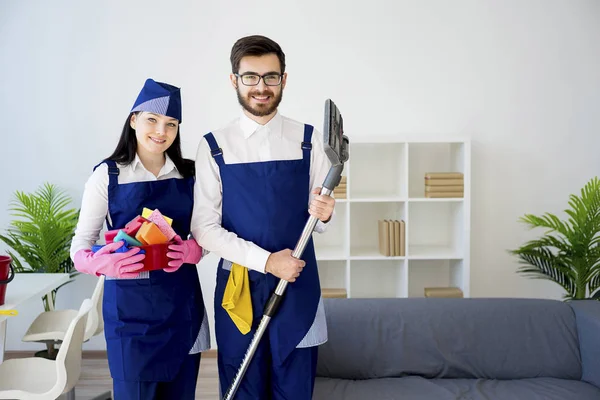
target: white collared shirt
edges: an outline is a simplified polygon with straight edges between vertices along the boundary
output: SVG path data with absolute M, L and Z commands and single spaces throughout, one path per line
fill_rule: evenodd
M 207 141 L 203 138 L 199 144 L 196 159 L 196 182 L 194 194 L 194 207 L 191 230 L 193 235 L 202 247 L 222 258 L 264 273 L 267 259 L 271 253 L 251 242 L 238 237 L 235 233 L 227 231 L 221 226 L 222 216 L 222 187 L 219 168 L 212 155 Z M 213 132 L 215 139 L 222 150 L 224 162 L 230 164 L 280 160 L 303 159 L 301 144 L 304 138 L 304 124 L 283 116 L 278 112 L 266 125 L 261 125 L 251 119 L 242 112 L 240 116 L 223 128 Z M 324 152 L 323 135 L 315 128 L 311 138 L 312 145 L 310 167 L 310 190 L 321 186 L 330 168 L 330 162 Z M 319 220 L 314 231 L 323 233 L 326 225 Z M 307 209 L 314 195 L 310 194 Z
M 106 217 L 110 222 L 110 215 L 108 211 L 108 189 L 109 179 L 107 166 L 104 162 L 93 172 L 86 182 L 83 194 L 79 219 L 71 245 L 70 252 L 72 259 L 76 252 L 82 249 L 89 249 L 98 242 Z M 182 179 L 182 176 L 169 156 L 165 152 L 166 160 L 157 177 L 145 168 L 137 154 L 132 162 L 128 165 L 117 164 L 119 171 L 118 180 L 119 184 L 160 180 L 174 178 Z M 104 243 L 104 239 L 99 242 Z

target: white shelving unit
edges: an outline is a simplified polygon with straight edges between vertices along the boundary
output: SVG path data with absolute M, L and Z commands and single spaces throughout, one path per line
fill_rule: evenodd
M 470 297 L 470 209 L 471 155 L 469 141 L 462 140 L 449 142 L 427 141 L 393 142 L 350 142 L 350 158 L 344 170 L 347 180 L 347 199 L 336 199 L 336 215 L 325 233 L 313 235 L 319 267 L 320 282 L 326 296 L 331 288 L 347 297 L 423 297 L 425 287 L 459 287 L 465 297 Z M 464 181 L 464 194 L 462 198 L 425 198 L 424 175 L 429 172 L 462 172 Z M 384 219 L 405 220 L 405 256 L 386 256 L 379 253 L 378 221 Z

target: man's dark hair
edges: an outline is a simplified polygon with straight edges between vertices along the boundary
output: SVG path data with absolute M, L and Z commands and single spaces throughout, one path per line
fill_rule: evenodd
M 258 35 L 253 35 L 241 38 L 233 45 L 231 52 L 230 58 L 232 69 L 232 73 L 238 73 L 240 61 L 244 56 L 260 56 L 272 53 L 276 54 L 279 60 L 282 75 L 285 71 L 285 55 L 280 46 L 274 41 L 264 36 Z

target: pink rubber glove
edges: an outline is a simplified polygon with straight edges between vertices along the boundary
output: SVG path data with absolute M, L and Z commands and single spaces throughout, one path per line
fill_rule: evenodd
M 95 253 L 88 249 L 79 250 L 74 256 L 74 264 L 76 269 L 81 272 L 91 274 L 98 276 L 103 275 L 116 278 L 135 278 L 144 266 L 141 261 L 145 258 L 145 254 L 136 254 L 142 249 L 138 248 L 134 248 L 124 253 L 115 253 L 113 252 L 122 246 L 124 242 L 121 241 L 109 244 L 103 247 Z
M 202 259 L 202 249 L 198 244 L 195 239 L 192 239 L 183 241 L 178 234 L 174 238 L 175 243 L 168 246 L 169 251 L 166 256 L 174 260 L 168 263 L 169 267 L 165 267 L 163 271 L 170 272 L 175 272 L 185 263 L 196 264 Z

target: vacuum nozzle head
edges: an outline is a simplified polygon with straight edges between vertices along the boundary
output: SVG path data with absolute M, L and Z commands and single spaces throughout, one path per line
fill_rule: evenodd
M 349 158 L 348 146 L 349 142 L 348 138 L 343 134 L 343 119 L 339 110 L 335 104 L 331 99 L 327 99 L 325 103 L 325 112 L 323 136 L 325 152 L 333 166 L 342 164 L 348 160 Z

